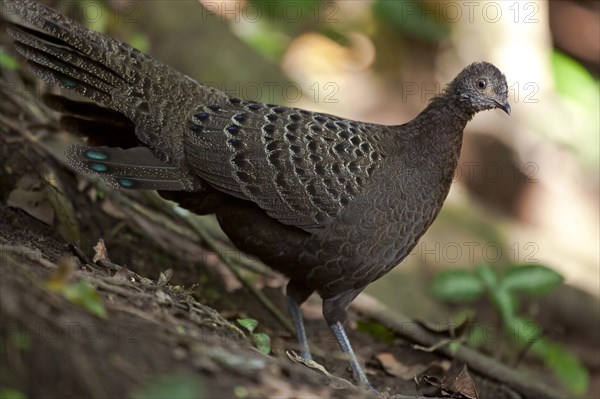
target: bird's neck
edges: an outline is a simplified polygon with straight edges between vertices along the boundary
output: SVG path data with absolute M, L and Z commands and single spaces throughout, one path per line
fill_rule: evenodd
M 462 133 L 466 125 L 473 117 L 475 113 L 465 101 L 461 101 L 458 96 L 445 92 L 433 98 L 426 108 L 410 123 L 414 126 L 414 131 L 421 135 L 427 135 L 433 140 L 437 140 L 441 141 L 462 138 Z
M 460 101 L 460 99 L 445 92 L 433 99 L 428 105 L 417 117 L 407 124 L 410 128 L 404 130 L 410 132 L 411 137 L 407 139 L 418 152 L 442 165 L 450 165 L 447 169 L 454 169 L 459 157 L 462 144 L 463 132 L 466 125 L 475 114 L 466 102 Z

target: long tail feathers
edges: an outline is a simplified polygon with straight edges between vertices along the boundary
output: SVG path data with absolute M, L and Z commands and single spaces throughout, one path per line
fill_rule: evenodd
M 129 83 L 121 75 L 125 70 L 115 71 L 110 68 L 111 63 L 106 58 L 106 51 L 94 51 L 88 46 L 89 42 L 79 39 L 67 28 L 45 19 L 45 13 L 34 13 L 27 9 L 22 15 L 26 20 L 44 31 L 22 25 L 13 24 L 8 27 L 8 33 L 15 41 L 16 49 L 29 60 L 28 64 L 33 73 L 39 78 L 62 87 L 71 89 L 93 100 L 115 108 L 113 94 L 120 90 L 124 90 Z M 108 41 L 106 36 L 101 37 Z M 74 30 L 74 25 L 69 27 Z
M 174 190 L 187 190 L 186 185 L 180 181 L 180 173 L 176 167 L 167 164 L 157 159 L 147 147 L 137 147 L 126 149 L 107 147 L 92 147 L 75 145 L 70 147 L 67 151 L 67 163 L 80 173 L 91 175 L 97 178 L 111 188 L 118 189 Z
M 8 0 L 5 4 L 9 21 L 8 33 L 14 39 L 17 50 L 28 59 L 28 64 L 34 75 L 50 83 L 72 90 L 124 116 L 113 118 L 103 110 L 99 121 L 93 106 L 88 107 L 87 113 L 66 116 L 62 118 L 63 125 L 70 126 L 89 138 L 91 143 L 114 144 L 124 147 L 141 143 L 152 150 L 154 160 L 160 160 L 165 164 L 155 165 L 157 171 L 166 170 L 168 164 L 177 168 L 166 175 L 158 172 L 153 176 L 135 175 L 144 164 L 138 164 L 131 177 L 139 177 L 135 187 L 152 186 L 151 180 L 160 182 L 153 186 L 177 187 L 176 183 L 166 183 L 168 179 L 177 180 L 189 191 L 197 190 L 202 184 L 189 169 L 185 159 L 183 136 L 189 125 L 189 115 L 200 104 L 224 101 L 228 98 L 224 93 L 204 86 L 126 44 L 100 33 L 92 31 L 53 10 L 31 0 Z M 122 122 L 125 118 L 132 122 L 136 139 L 129 134 L 127 145 L 121 145 L 117 137 L 105 139 L 101 137 L 102 132 L 125 132 L 132 127 Z M 68 151 L 74 165 L 85 165 L 85 151 L 77 148 Z M 123 187 L 116 176 L 112 181 L 118 186 Z M 106 154 L 117 157 L 118 152 Z M 100 179 L 109 182 L 108 176 Z M 123 162 L 124 167 L 134 167 Z M 111 128 L 112 122 L 117 125 Z

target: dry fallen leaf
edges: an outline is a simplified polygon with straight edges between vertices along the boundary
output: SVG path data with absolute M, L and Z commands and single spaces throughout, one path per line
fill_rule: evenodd
M 442 390 L 447 392 L 456 397 L 457 394 L 464 398 L 469 399 L 477 399 L 478 397 L 475 384 L 473 380 L 468 371 L 467 365 L 465 364 L 462 370 L 457 377 L 449 377 L 451 378 L 443 377 L 441 385 Z
M 170 280 L 173 274 L 173 270 L 174 269 L 170 268 L 161 273 L 160 271 L 160 275 L 158 280 L 157 283 L 158 286 L 163 286 L 167 284 Z
M 40 179 L 32 175 L 25 175 L 18 180 L 15 190 L 10 192 L 6 202 L 8 206 L 21 209 L 33 217 L 49 225 L 53 225 L 55 216 L 55 212 L 50 202 L 47 198 L 47 191 Z
M 98 242 L 93 248 L 95 252 L 93 259 L 93 262 L 103 261 L 104 260 L 108 261 L 109 259 L 107 252 L 107 249 L 104 242 L 102 238 L 100 238 Z
M 452 364 L 449 360 L 433 360 L 424 372 L 414 377 L 415 387 L 420 396 L 430 397 L 435 396 L 442 396 L 442 382 L 444 377 L 444 373 L 450 369 Z

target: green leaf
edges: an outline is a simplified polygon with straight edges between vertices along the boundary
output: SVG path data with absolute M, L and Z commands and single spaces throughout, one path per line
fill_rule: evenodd
M 62 291 L 63 294 L 69 301 L 82 307 L 91 314 L 102 318 L 106 318 L 107 314 L 101 299 L 96 290 L 87 280 L 80 280 L 79 282 L 64 287 Z
M 395 340 L 396 334 L 392 330 L 385 326 L 377 322 L 372 321 L 358 320 L 357 327 L 359 331 L 363 331 L 380 340 L 385 343 L 390 344 Z
M 475 270 L 476 274 L 481 280 L 489 290 L 493 290 L 497 285 L 497 278 L 490 266 L 486 264 L 482 264 L 477 266 Z
M 512 340 L 523 347 L 531 345 L 539 340 L 541 335 L 541 327 L 533 321 L 525 318 L 518 317 L 514 317 L 512 321 L 508 324 L 506 326 Z
M 560 274 L 549 268 L 541 265 L 528 265 L 516 266 L 516 265 L 509 268 L 499 281 L 502 288 L 510 291 L 526 293 L 532 295 L 542 295 L 546 294 L 561 284 L 564 280 Z
M 487 331 L 479 325 L 475 325 L 469 331 L 468 339 L 467 341 L 469 346 L 477 347 L 481 346 L 489 340 Z
M 264 332 L 260 332 L 258 333 L 253 333 L 252 336 L 255 345 L 259 351 L 266 354 L 270 353 L 271 349 L 270 337 L 265 333 Z
M 256 328 L 258 325 L 258 321 L 254 319 L 250 318 L 246 318 L 244 319 L 237 319 L 238 324 L 239 324 L 250 333 L 253 333 Z
M 467 270 L 449 270 L 438 273 L 431 286 L 432 292 L 437 298 L 443 301 L 455 303 L 467 302 L 471 302 L 481 297 L 485 290 L 485 288 L 478 276 L 472 272 Z
M 249 317 L 244 319 L 237 319 L 238 324 L 239 324 L 250 333 L 254 343 L 258 350 L 263 353 L 267 354 L 271 351 L 271 347 L 270 338 L 267 334 L 262 332 L 254 333 L 258 325 L 258 321 Z
M 502 317 L 502 320 L 505 325 L 508 325 L 513 322 L 516 312 L 518 306 L 518 302 L 515 296 L 510 291 L 498 288 L 491 292 L 491 298 L 493 303 Z
M 19 64 L 17 60 L 13 57 L 4 51 L 5 50 L 0 49 L 0 67 L 6 69 L 12 70 L 16 70 L 19 68 Z
M 562 346 L 545 339 L 539 339 L 530 349 L 539 356 L 549 368 L 551 368 L 563 385 L 574 395 L 581 395 L 587 392 L 589 383 L 589 371 L 583 365 L 578 358 Z

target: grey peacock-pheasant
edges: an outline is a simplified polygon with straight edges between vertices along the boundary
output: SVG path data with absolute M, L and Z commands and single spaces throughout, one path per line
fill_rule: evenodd
M 355 380 L 364 386 L 371 386 L 354 354 L 343 326 L 350 303 L 369 284 L 384 275 L 405 258 L 438 214 L 447 195 L 459 157 L 464 127 L 478 111 L 499 108 L 510 114 L 505 76 L 493 65 L 485 62 L 471 63 L 414 119 L 402 125 L 388 126 L 359 122 L 299 109 L 240 100 L 203 85 L 127 45 L 105 35 L 91 31 L 51 9 L 29 0 L 9 1 L 6 6 L 16 15 L 8 29 L 19 52 L 27 58 L 31 72 L 45 81 L 74 91 L 95 102 L 82 103 L 56 96 L 46 96 L 50 104 L 63 114 L 64 124 L 87 135 L 90 146 L 72 146 L 67 151 L 68 162 L 77 171 L 93 175 L 112 188 L 155 190 L 198 214 L 215 214 L 224 231 L 238 248 L 288 276 L 287 297 L 304 358 L 311 358 L 299 306 L 315 291 L 323 298 L 323 315 L 344 352 L 349 355 Z

